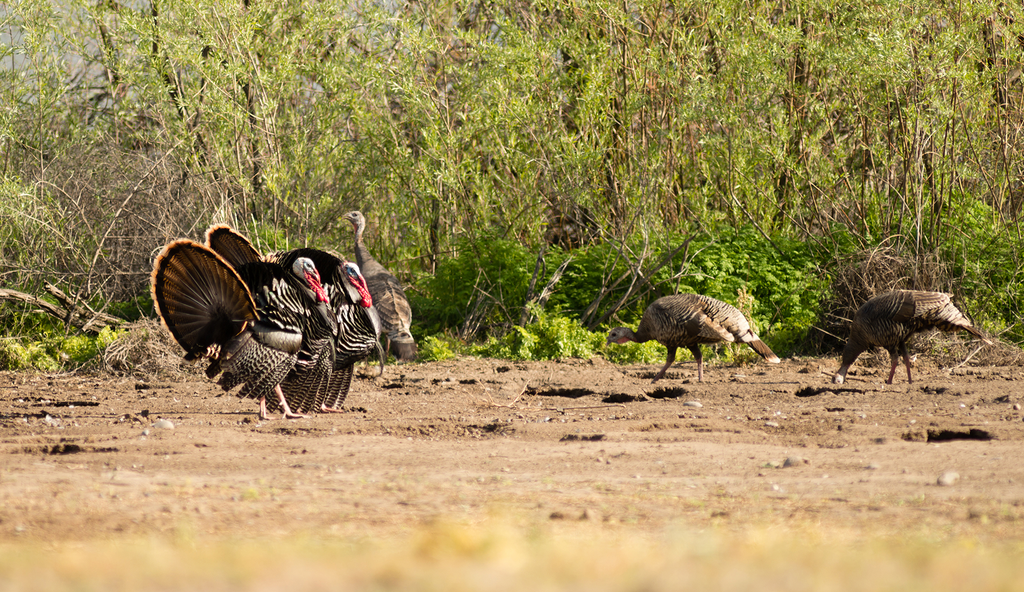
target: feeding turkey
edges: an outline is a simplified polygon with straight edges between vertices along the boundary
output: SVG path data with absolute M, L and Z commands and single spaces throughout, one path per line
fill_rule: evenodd
M 947 332 L 963 330 L 979 338 L 986 344 L 992 344 L 951 301 L 949 295 L 941 292 L 900 290 L 876 295 L 863 304 L 855 315 L 851 325 L 850 337 L 843 351 L 841 366 L 832 381 L 842 384 L 850 367 L 861 353 L 871 347 L 884 347 L 891 355 L 891 369 L 886 383 L 891 385 L 901 356 L 906 366 L 908 382 L 912 382 L 910 358 L 906 343 L 914 333 L 934 328 Z
M 780 363 L 779 359 L 766 344 L 759 339 L 742 313 L 733 306 L 710 297 L 694 294 L 679 294 L 660 298 L 647 307 L 636 331 L 626 327 L 612 328 L 607 338 L 607 343 L 645 342 L 655 340 L 667 347 L 667 361 L 651 382 L 656 382 L 665 376 L 667 370 L 674 363 L 677 347 L 687 347 L 697 363 L 698 381 L 703 381 L 704 365 L 700 345 L 724 342 L 744 342 L 769 363 Z

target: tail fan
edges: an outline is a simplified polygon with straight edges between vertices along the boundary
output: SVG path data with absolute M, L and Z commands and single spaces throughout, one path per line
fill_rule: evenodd
M 191 360 L 205 353 L 210 345 L 226 342 L 243 331 L 249 324 L 257 319 L 256 304 L 242 279 L 227 261 L 209 248 L 189 240 L 179 240 L 169 244 L 157 258 L 152 275 L 152 291 L 154 303 L 159 316 L 174 338 L 186 352 L 186 359 Z
M 261 261 L 261 255 L 252 245 L 250 241 L 229 226 L 225 225 L 214 225 L 206 231 L 206 243 L 208 247 L 222 256 L 230 265 L 236 269 L 247 263 Z

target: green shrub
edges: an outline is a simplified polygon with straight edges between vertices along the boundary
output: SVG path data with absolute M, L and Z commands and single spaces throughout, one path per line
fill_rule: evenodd
M 424 362 L 441 361 L 451 359 L 456 357 L 458 348 L 452 340 L 441 335 L 429 335 L 419 340 L 418 347 L 418 360 Z
M 27 370 L 31 369 L 48 372 L 56 371 L 61 368 L 57 358 L 43 343 L 38 342 L 25 344 L 17 340 L 8 340 L 0 343 L 0 369 L 11 370 Z
M 485 331 L 491 326 L 508 325 L 516 321 L 527 292 L 534 257 L 520 244 L 501 238 L 485 238 L 475 242 L 462 241 L 454 257 L 442 259 L 438 264 L 435 274 L 424 279 L 417 291 L 409 295 L 415 311 L 416 328 L 420 333 L 433 334 L 460 327 L 470 313 L 479 314 Z
M 521 360 L 544 360 L 570 358 L 589 358 L 600 349 L 604 339 L 601 334 L 588 331 L 575 320 L 555 314 L 546 314 L 534 308 L 538 320 L 523 327 L 515 326 L 505 335 L 499 338 L 492 336 L 482 345 L 470 349 L 473 353 L 480 356 Z

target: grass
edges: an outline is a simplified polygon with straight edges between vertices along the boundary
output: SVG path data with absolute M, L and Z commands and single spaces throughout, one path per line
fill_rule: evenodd
M 380 526 L 377 533 L 355 530 L 328 536 L 264 535 L 259 538 L 199 537 L 186 525 L 169 537 L 87 540 L 77 542 L 0 544 L 0 591 L 123 590 L 378 590 L 735 590 L 739 591 L 806 590 L 973 590 L 1012 590 L 1024 587 L 1024 567 L 1019 563 L 1022 542 L 984 541 L 969 534 L 930 531 L 927 526 L 910 533 L 894 533 L 881 520 L 875 532 L 803 521 L 696 529 L 686 525 L 671 525 L 652 530 L 623 525 L 571 520 L 531 523 L 496 515 L 477 522 L 441 519 L 414 527 Z

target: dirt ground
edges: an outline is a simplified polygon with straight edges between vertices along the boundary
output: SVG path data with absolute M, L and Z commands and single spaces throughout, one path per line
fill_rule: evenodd
M 655 365 L 618 366 L 598 359 L 527 363 L 480 359 L 387 366 L 379 378 L 374 367 L 361 367 L 343 414 L 258 422 L 255 402 L 224 395 L 206 379 L 182 382 L 73 375 L 0 373 L 0 544 L 18 541 L 54 542 L 180 532 L 227 536 L 361 533 L 411 526 L 443 518 L 473 521 L 503 511 L 541 522 L 580 521 L 620 528 L 658 528 L 678 523 L 699 527 L 797 520 L 856 528 L 867 524 L 890 531 L 925 527 L 992 540 L 1024 540 L 1024 367 L 965 367 L 948 370 L 921 359 L 912 385 L 900 371 L 894 386 L 882 383 L 888 368 L 857 363 L 843 386 L 830 383 L 836 359 L 801 359 L 739 367 L 710 363 L 703 383 L 697 383 L 694 363 L 677 364 L 660 383 L 650 384 Z

